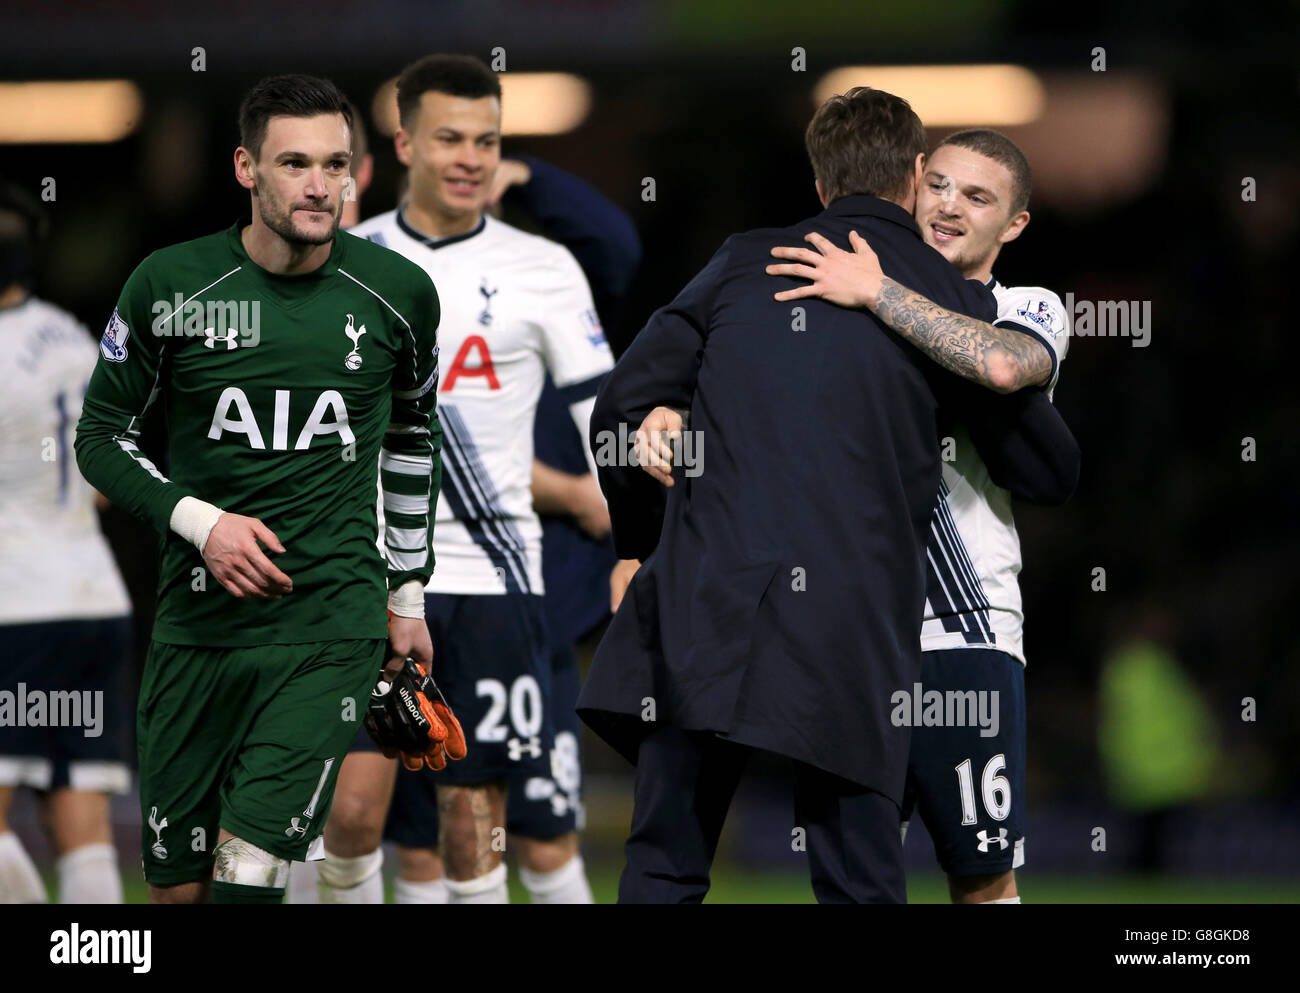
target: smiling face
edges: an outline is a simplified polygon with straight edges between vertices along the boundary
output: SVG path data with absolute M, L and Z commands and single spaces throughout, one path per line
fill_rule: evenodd
M 1029 220 L 1028 210 L 1012 213 L 1013 177 L 1007 166 L 973 150 L 954 145 L 942 145 L 927 160 L 917 197 L 915 216 L 925 241 L 941 253 L 968 278 L 988 279 L 1002 245 L 1017 238 Z
M 290 245 L 320 245 L 330 242 L 337 230 L 344 194 L 344 181 L 349 177 L 351 138 L 342 114 L 322 114 L 309 117 L 272 116 L 267 122 L 266 133 L 256 161 L 245 147 L 237 150 L 236 161 L 241 183 L 251 188 L 255 205 L 263 224 Z
M 492 182 L 500 162 L 500 100 L 494 96 L 473 98 L 459 97 L 431 90 L 423 93 L 410 128 L 400 128 L 394 138 L 398 159 L 409 168 L 411 201 L 424 211 L 448 221 L 469 221 L 476 223 L 490 196 Z

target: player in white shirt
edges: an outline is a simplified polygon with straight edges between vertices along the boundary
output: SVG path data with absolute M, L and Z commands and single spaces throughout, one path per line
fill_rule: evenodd
M 958 426 L 947 449 L 928 548 L 926 603 L 922 631 L 922 705 L 930 692 L 983 694 L 988 710 L 944 726 L 923 721 L 913 731 L 903 829 L 913 805 L 918 809 L 930 832 L 954 902 L 1019 903 L 1013 868 L 1022 864 L 1025 791 L 1025 731 L 1023 618 L 1018 580 L 1022 557 L 1008 493 L 994 484 L 968 436 Z M 1032 387 L 1053 391 L 1069 338 L 1067 315 L 1058 295 L 1040 287 L 1002 287 L 991 273 L 1002 246 L 1018 238 L 1029 221 L 1030 168 L 1020 148 L 998 132 L 978 128 L 947 136 L 924 162 L 915 215 L 923 238 L 969 277 L 990 286 L 998 305 L 993 325 L 944 309 L 883 275 L 874 251 L 854 232 L 851 253 L 817 235 L 808 236 L 815 249 L 778 247 L 772 255 L 800 265 L 773 265 L 768 272 L 810 278 L 810 286 L 775 294 L 779 301 L 815 295 L 844 306 L 867 306 L 880 320 L 944 367 L 1001 393 Z M 916 688 L 908 687 L 900 715 L 910 722 L 924 707 L 910 704 Z
M 36 789 L 57 859 L 61 903 L 121 903 L 122 890 L 109 818 L 109 794 L 127 792 L 131 779 L 124 752 L 126 727 L 123 687 L 131 636 L 130 601 L 111 552 L 98 527 L 94 492 L 79 473 L 70 448 L 82 401 L 98 352 L 93 339 L 74 317 L 30 294 L 30 268 L 40 208 L 19 190 L 0 192 L 0 350 L 6 358 L 5 386 L 0 392 L 0 640 L 5 658 L 0 693 L 0 903 L 44 902 L 44 885 L 6 818 L 18 787 Z
M 484 214 L 470 233 L 439 239 L 428 237 L 410 225 L 410 207 L 373 217 L 352 230 L 421 264 L 448 294 L 443 310 L 447 331 L 440 339 L 439 416 L 455 450 L 451 478 L 444 478 L 437 516 L 436 571 L 426 590 L 432 593 L 494 595 L 508 592 L 541 593 L 541 527 L 532 505 L 532 420 L 547 370 L 571 402 L 570 411 L 580 430 L 586 429 L 599 380 L 613 366 L 583 273 L 567 249 Z
M 992 482 L 965 429 L 958 425 L 952 435 L 951 460 L 943 462 L 941 489 L 928 547 L 927 598 L 921 637 L 923 651 L 995 646 L 1024 664 L 1023 618 L 1018 577 L 1021 567 L 1021 553 L 1008 492 Z M 1042 387 L 1051 397 L 1069 344 L 1063 304 L 1055 293 L 1040 287 L 1004 287 L 995 281 L 992 286 L 998 309 L 994 327 L 1019 331 L 1040 342 L 1052 356 L 1050 378 Z
M 399 902 L 436 902 L 444 885 L 449 902 L 506 902 L 506 878 L 500 843 L 506 826 L 506 780 L 517 775 L 550 782 L 554 731 L 550 703 L 549 657 L 542 614 L 541 531 L 531 494 L 534 413 L 547 371 L 568 401 L 577 428 L 585 438 L 598 384 L 613 363 L 582 271 L 566 248 L 509 226 L 484 213 L 500 157 L 500 90 L 497 76 L 475 58 L 432 55 L 405 70 L 397 83 L 401 126 L 394 139 L 398 157 L 408 168 L 410 198 L 400 209 L 372 218 L 352 230 L 424 266 L 438 287 L 443 316 L 440 326 L 439 414 L 444 434 L 444 473 L 434 533 L 435 573 L 426 590 L 426 615 L 435 644 L 434 675 L 466 731 L 470 754 L 444 771 L 400 772 L 386 836 L 398 842 L 401 859 L 396 892 Z M 382 805 L 352 802 L 348 765 L 376 761 L 354 752 L 344 764 L 327 838 L 322 880 L 342 866 L 334 899 L 378 873 L 377 836 L 385 821 Z M 563 902 L 591 902 L 575 837 L 515 842 L 528 888 Z M 445 880 L 428 827 L 435 818 L 440 823 Z M 347 830 L 331 830 L 339 810 L 349 811 Z M 381 784 L 372 778 L 366 790 L 373 799 Z

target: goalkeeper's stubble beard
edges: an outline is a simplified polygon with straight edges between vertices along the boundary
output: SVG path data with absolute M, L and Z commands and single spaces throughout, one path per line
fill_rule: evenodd
M 255 172 L 255 182 L 252 193 L 257 205 L 258 212 L 263 224 L 291 246 L 314 246 L 326 244 L 335 238 L 341 219 L 341 201 L 336 201 L 332 205 L 328 202 L 324 205 L 331 208 L 331 222 L 328 231 L 305 231 L 294 225 L 293 211 L 299 209 L 310 209 L 316 206 L 309 201 L 303 201 L 290 205 L 277 195 L 270 184 L 263 182 L 260 175 Z

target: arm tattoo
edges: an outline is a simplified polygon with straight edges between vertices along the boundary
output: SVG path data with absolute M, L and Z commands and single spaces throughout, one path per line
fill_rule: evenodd
M 1009 392 L 1027 386 L 1046 382 L 1051 370 L 1051 356 L 1045 346 L 1030 336 L 1013 329 L 1001 328 L 946 309 L 887 277 L 882 282 L 875 313 L 878 318 L 944 368 L 989 388 Z M 1013 383 L 1009 388 L 995 376 L 995 368 L 1013 370 Z

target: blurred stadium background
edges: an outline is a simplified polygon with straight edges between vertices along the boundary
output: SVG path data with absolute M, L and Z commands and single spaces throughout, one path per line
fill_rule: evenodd
M 1300 652 L 1294 635 L 1297 399 L 1285 353 L 1300 224 L 1300 72 L 1296 4 L 1269 2 L 1221 8 L 1170 1 L 1048 5 L 1019 0 L 911 0 L 907 3 L 474 0 L 195 4 L 8 1 L 0 34 L 0 175 L 35 192 L 56 181 L 37 293 L 73 312 L 98 334 L 128 273 L 150 250 L 227 226 L 248 207 L 230 172 L 239 95 L 263 74 L 298 70 L 332 77 L 367 113 L 378 178 L 362 202 L 363 217 L 392 207 L 401 171 L 385 138 L 385 83 L 414 58 L 436 50 L 505 55 L 507 153 L 532 153 L 585 177 L 632 216 L 644 244 L 644 264 L 620 313 L 602 315 L 618 351 L 735 230 L 791 223 L 818 210 L 801 136 L 820 93 L 866 82 L 910 98 L 936 138 L 963 125 L 996 125 L 1024 147 L 1036 173 L 1030 230 L 998 263 L 1002 282 L 1040 284 L 1077 299 L 1150 303 L 1150 338 L 1076 337 L 1055 398 L 1085 451 L 1081 488 L 1065 510 L 1017 510 L 1025 557 L 1030 755 L 1026 901 L 1280 901 L 1300 898 Z M 759 767 L 728 822 L 715 900 L 810 900 L 800 855 L 790 852 L 790 801 Z M 598 899 L 611 899 L 630 810 L 630 769 L 592 737 L 586 740 L 588 859 Z M 155 538 L 145 527 L 110 509 L 103 519 L 135 600 L 140 662 L 150 626 Z M 928 840 L 917 825 L 907 847 L 914 900 L 946 900 Z M 135 872 L 140 818 L 133 797 L 113 806 L 125 873 Z M 14 825 L 42 866 L 51 861 L 29 800 L 20 801 Z M 656 199 L 642 199 L 644 178 L 655 179 Z M 1256 701 L 1255 720 L 1242 720 L 1245 697 Z M 34 80 L 85 85 L 32 88 Z

